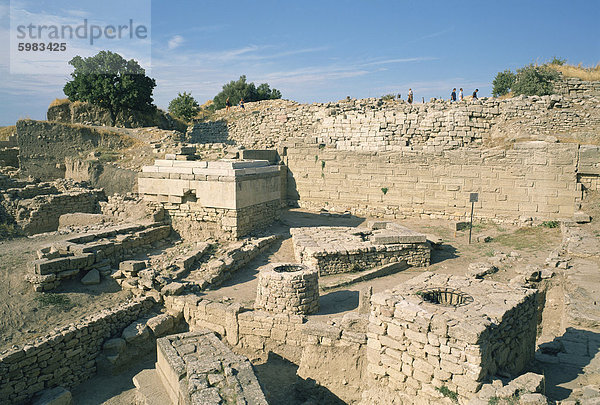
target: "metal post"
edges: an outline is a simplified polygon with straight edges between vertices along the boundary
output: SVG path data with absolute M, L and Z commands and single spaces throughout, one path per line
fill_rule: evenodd
M 471 244 L 471 239 L 473 223 L 473 216 L 474 206 L 474 202 L 472 202 L 472 206 L 470 220 L 469 240 L 469 244 Z

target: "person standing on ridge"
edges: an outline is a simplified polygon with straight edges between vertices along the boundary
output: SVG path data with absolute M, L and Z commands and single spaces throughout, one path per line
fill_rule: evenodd
M 478 98 L 477 95 L 478 89 L 475 89 L 475 90 L 472 95 L 472 99 L 475 100 L 479 99 Z
M 456 102 L 456 88 L 453 88 L 450 99 L 451 102 Z
M 459 95 L 459 101 L 462 102 L 463 100 L 463 90 L 464 89 L 460 88 Z
M 243 98 L 241 98 L 240 101 L 239 106 L 243 109 L 245 109 L 244 102 Z
M 226 112 L 228 112 L 230 110 L 231 104 L 229 97 L 226 100 L 225 105 L 226 103 Z
M 409 88 L 407 101 L 408 101 L 409 104 L 412 104 L 413 100 L 413 93 L 411 88 Z

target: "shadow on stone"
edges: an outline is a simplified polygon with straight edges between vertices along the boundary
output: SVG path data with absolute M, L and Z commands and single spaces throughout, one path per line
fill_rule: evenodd
M 592 361 L 599 361 L 600 341 L 600 333 L 569 327 L 562 336 L 556 338 L 552 341 L 544 343 L 539 346 L 535 356 L 536 361 L 533 370 L 546 376 L 546 395 L 551 399 L 556 401 L 568 398 L 573 390 L 564 386 L 576 379 Z
M 332 405 L 345 404 L 342 400 L 326 388 L 317 384 L 314 380 L 301 378 L 296 373 L 299 366 L 272 352 L 270 352 L 265 363 L 254 366 L 255 372 L 267 399 L 268 403 L 272 405 L 292 405 L 309 404 Z

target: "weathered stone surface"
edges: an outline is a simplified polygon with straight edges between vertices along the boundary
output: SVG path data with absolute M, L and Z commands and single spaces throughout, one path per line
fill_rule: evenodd
M 69 391 L 62 387 L 56 387 L 54 388 L 45 390 L 37 394 L 32 403 L 32 405 L 72 405 L 72 397 L 70 391 Z
M 100 274 L 98 270 L 96 269 L 92 269 L 81 279 L 81 283 L 85 285 L 92 285 L 99 284 L 100 282 Z
M 162 314 L 151 318 L 147 321 L 147 325 L 152 331 L 155 337 L 159 338 L 171 333 L 175 325 L 175 319 L 172 315 L 168 314 Z

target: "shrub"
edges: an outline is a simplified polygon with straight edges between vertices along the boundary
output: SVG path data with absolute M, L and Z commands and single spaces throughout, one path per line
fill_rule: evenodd
M 198 102 L 192 97 L 191 93 L 178 93 L 178 96 L 172 100 L 169 104 L 168 111 L 174 116 L 183 119 L 188 122 L 197 114 L 199 107 Z
M 565 64 L 567 60 L 562 58 L 557 58 L 559 57 L 554 56 L 552 60 L 548 63 L 552 65 L 557 65 L 561 66 Z
M 511 70 L 506 70 L 502 72 L 498 72 L 493 82 L 493 90 L 492 92 L 494 97 L 502 96 L 508 94 L 512 88 L 514 84 L 515 80 L 515 75 Z
M 558 72 L 545 66 L 538 66 L 531 64 L 518 70 L 512 88 L 512 92 L 516 95 L 524 95 L 531 96 L 535 95 L 540 96 L 553 94 L 553 82 L 559 78 Z

